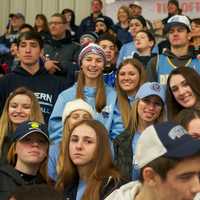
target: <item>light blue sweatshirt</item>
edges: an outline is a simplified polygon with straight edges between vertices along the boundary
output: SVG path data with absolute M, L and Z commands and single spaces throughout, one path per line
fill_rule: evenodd
M 58 158 L 60 150 L 60 143 L 58 143 L 50 145 L 49 151 L 48 162 L 48 174 L 51 179 L 56 182 L 57 178 L 57 174 L 56 169 Z
M 122 121 L 121 115 L 117 111 L 116 101 L 117 97 L 116 93 L 114 89 L 106 85 L 105 84 L 106 98 L 107 96 L 106 102 L 107 102 L 101 113 L 96 112 L 96 116 L 95 119 L 100 121 L 101 122 L 102 122 L 109 132 L 109 136 L 111 140 L 113 139 L 122 132 L 123 132 L 124 128 Z M 70 101 L 74 100 L 76 97 L 76 92 L 77 84 L 74 84 L 72 87 L 60 93 L 57 100 L 52 113 L 49 120 L 49 128 L 48 126 L 50 138 L 55 144 L 61 140 L 62 134 L 62 116 L 65 104 Z M 84 91 L 84 100 L 93 107 L 94 111 L 95 109 L 95 102 L 96 88 L 89 87 L 85 87 L 83 93 Z
M 130 42 L 125 44 L 121 47 L 121 48 L 119 52 L 118 59 L 117 58 L 116 68 L 119 68 L 119 66 L 123 61 L 124 60 L 128 58 L 133 58 L 133 56 L 136 51 L 135 45 L 133 41 Z

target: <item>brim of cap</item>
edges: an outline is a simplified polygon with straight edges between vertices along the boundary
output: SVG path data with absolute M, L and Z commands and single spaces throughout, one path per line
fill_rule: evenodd
M 166 24 L 164 29 L 165 33 L 169 32 L 170 29 L 175 26 L 181 26 L 186 27 L 189 32 L 190 30 L 190 29 L 186 24 L 179 22 L 173 22 Z
M 136 4 L 133 3 L 129 5 L 131 6 L 135 6 L 141 8 L 142 8 L 142 6 L 137 4 Z
M 198 139 L 194 139 L 190 137 L 192 136 L 188 135 L 188 137 L 184 138 L 185 142 L 183 145 L 179 145 L 177 148 L 173 148 L 173 150 L 169 150 L 164 156 L 166 157 L 173 158 L 186 158 L 194 155 L 199 152 L 200 152 L 200 140 Z
M 50 142 L 50 141 L 48 137 L 43 131 L 39 130 L 33 130 L 29 132 L 28 132 L 24 135 L 21 137 L 15 139 L 19 141 L 21 140 L 28 136 L 29 135 L 33 133 L 39 133 L 45 137 L 48 142 Z
M 164 98 L 157 93 L 151 93 L 153 92 L 149 93 L 145 93 L 141 98 L 139 96 L 139 99 L 142 99 L 146 97 L 153 96 L 157 96 L 161 98 L 159 99 L 161 99 L 163 103 L 165 103 L 165 99 L 162 99 Z

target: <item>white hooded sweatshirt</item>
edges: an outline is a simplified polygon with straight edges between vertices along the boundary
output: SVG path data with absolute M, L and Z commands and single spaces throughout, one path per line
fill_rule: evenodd
M 134 200 L 140 189 L 142 185 L 140 182 L 136 181 L 134 182 L 130 182 L 122 186 L 118 189 L 114 191 L 108 196 L 103 200 Z M 200 193 L 199 193 L 195 196 L 194 200 L 200 200 Z
M 104 199 L 107 200 L 134 200 L 136 196 L 139 191 L 140 187 L 142 186 L 140 182 L 136 181 L 132 182 L 130 182 L 122 186 L 118 189 L 114 191 L 108 196 Z

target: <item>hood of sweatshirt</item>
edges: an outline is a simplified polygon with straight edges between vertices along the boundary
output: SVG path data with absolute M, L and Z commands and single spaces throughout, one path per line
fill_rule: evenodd
M 28 184 L 43 183 L 45 182 L 41 176 L 39 175 L 37 176 L 32 180 L 28 182 L 24 182 L 26 181 L 21 177 L 19 172 L 12 166 L 8 164 L 4 164 L 6 165 L 1 165 L 0 168 L 0 173 L 5 175 L 9 178 L 7 179 L 12 179 L 14 183 L 15 182 L 17 185 Z
M 32 76 L 30 77 L 35 76 L 37 76 L 43 74 L 48 74 L 48 71 L 42 66 L 41 65 L 39 69 L 35 74 L 31 74 L 26 70 L 19 65 L 13 70 L 14 73 L 19 74 L 23 76 Z
M 134 200 L 136 196 L 140 189 L 141 185 L 141 183 L 137 181 L 133 182 L 130 182 L 122 186 L 118 189 L 111 193 L 105 200 Z
M 168 49 L 166 51 L 165 50 L 163 54 L 167 56 L 171 59 L 174 59 L 185 60 L 189 59 L 193 57 L 193 51 L 190 47 L 188 51 L 188 52 L 189 53 L 183 56 L 178 57 Z

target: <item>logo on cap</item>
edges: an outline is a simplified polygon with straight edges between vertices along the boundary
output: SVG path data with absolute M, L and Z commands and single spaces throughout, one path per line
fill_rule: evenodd
M 31 129 L 29 130 L 39 128 L 39 123 L 37 122 L 31 122 L 30 125 L 32 127 L 28 128 Z
M 175 138 L 180 138 L 184 135 L 188 133 L 186 131 L 183 127 L 179 125 L 177 126 L 176 126 L 173 128 L 171 130 L 168 134 L 169 137 L 173 140 L 177 139 Z
M 161 88 L 159 84 L 158 83 L 154 83 L 152 84 L 151 85 L 151 89 L 155 91 L 156 92 L 160 92 Z

